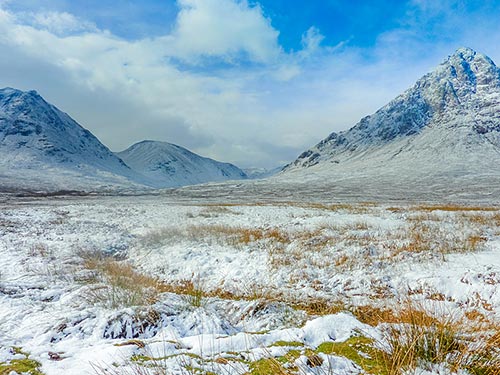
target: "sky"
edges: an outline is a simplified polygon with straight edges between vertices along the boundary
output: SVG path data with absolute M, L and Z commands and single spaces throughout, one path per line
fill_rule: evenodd
M 470 47 L 500 63 L 500 1 L 416 0 L 314 0 L 136 0 L 0 0 L 0 86 L 37 91 L 48 101 L 69 114 L 113 151 L 120 151 L 141 140 L 150 139 L 178 144 L 202 155 L 246 167 L 273 167 L 284 165 L 331 133 L 349 129 L 363 117 L 372 113 L 409 87 L 420 77 L 434 68 L 461 46 Z

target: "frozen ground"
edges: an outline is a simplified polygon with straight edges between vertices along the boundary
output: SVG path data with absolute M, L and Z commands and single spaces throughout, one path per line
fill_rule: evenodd
M 267 358 L 278 358 L 284 367 L 301 374 L 355 374 L 364 372 L 357 362 L 338 353 L 327 354 L 323 349 L 326 343 L 341 343 L 353 337 L 368 337 L 377 341 L 382 328 L 358 311 L 396 310 L 407 298 L 450 315 L 463 315 L 497 327 L 500 315 L 500 208 L 479 209 L 468 207 L 354 203 L 327 204 L 297 202 L 237 203 L 217 202 L 217 198 L 176 200 L 162 195 L 139 197 L 48 198 L 40 199 L 4 198 L 0 212 L 0 374 L 9 374 L 9 364 L 31 359 L 40 363 L 42 374 L 142 374 L 167 369 L 164 373 L 269 374 L 282 372 L 268 368 Z M 439 367 L 426 372 L 446 374 L 448 370 Z M 122 275 L 133 285 L 123 285 Z

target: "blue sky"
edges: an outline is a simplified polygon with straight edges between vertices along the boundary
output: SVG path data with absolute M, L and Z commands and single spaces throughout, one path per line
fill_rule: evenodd
M 403 1 L 277 0 L 144 0 L 140 1 L 112 0 L 0 0 L 0 85 L 36 90 L 89 129 L 113 150 L 117 151 L 143 139 L 157 139 L 182 145 L 204 155 L 244 166 L 274 166 L 285 163 L 332 132 L 347 129 L 403 91 L 461 46 L 468 46 L 486 54 L 496 61 L 500 60 L 500 1 L 412 0 Z

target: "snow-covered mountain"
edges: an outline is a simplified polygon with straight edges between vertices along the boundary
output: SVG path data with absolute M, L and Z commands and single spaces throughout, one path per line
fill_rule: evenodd
M 82 127 L 68 115 L 47 102 L 35 91 L 22 91 L 10 88 L 0 89 L 0 187 L 4 190 L 15 189 L 38 190 L 102 190 L 128 187 L 135 188 L 145 179 L 132 170 L 87 130 Z
M 455 187 L 473 180 L 483 179 L 485 183 L 492 182 L 500 176 L 500 70 L 491 59 L 468 48 L 460 48 L 432 72 L 424 76 L 412 87 L 370 116 L 364 118 L 350 130 L 331 134 L 315 146 L 301 154 L 295 161 L 285 167 L 282 176 L 297 179 L 306 176 L 311 179 L 323 179 L 333 184 L 350 179 L 352 186 L 381 180 L 388 189 L 387 184 L 417 182 L 424 184 L 440 179 Z
M 137 172 L 147 177 L 151 184 L 156 187 L 173 187 L 203 183 L 208 182 L 218 182 L 222 181 L 243 179 L 247 178 L 246 174 L 240 169 L 232 164 L 219 162 L 208 158 L 202 157 L 182 147 L 170 143 L 146 140 L 135 144 L 123 151 L 115 154 L 120 158 L 128 165 Z
M 233 165 L 204 158 L 176 145 L 160 142 L 146 141 L 135 144 L 123 152 L 114 154 L 90 132 L 82 127 L 68 115 L 47 102 L 35 91 L 26 92 L 10 88 L 0 89 L 0 191 L 13 190 L 43 191 L 70 190 L 95 191 L 173 187 L 215 181 L 222 181 L 246 178 L 245 173 Z

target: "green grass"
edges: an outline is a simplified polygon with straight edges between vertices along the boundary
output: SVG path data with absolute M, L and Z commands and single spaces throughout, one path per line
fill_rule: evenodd
M 344 357 L 352 361 L 362 368 L 367 373 L 379 375 L 387 375 L 386 367 L 382 364 L 380 360 L 382 352 L 374 347 L 374 340 L 363 336 L 354 336 L 343 342 L 326 342 L 320 345 L 315 352 Z
M 8 361 L 4 363 L 0 363 L 0 375 L 9 375 L 13 371 L 20 374 L 43 375 L 43 374 L 40 370 L 41 364 L 35 360 L 29 359 L 29 354 L 22 351 L 20 348 L 14 347 L 12 349 L 15 354 L 22 354 L 26 358 L 19 359 L 15 359 Z

